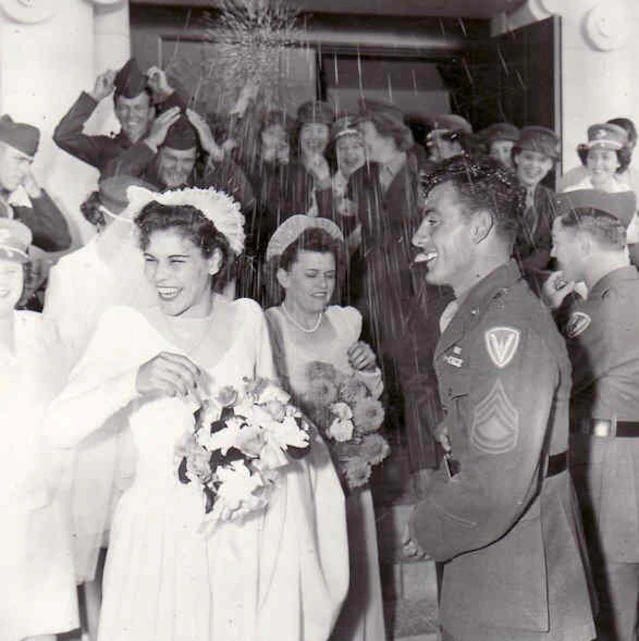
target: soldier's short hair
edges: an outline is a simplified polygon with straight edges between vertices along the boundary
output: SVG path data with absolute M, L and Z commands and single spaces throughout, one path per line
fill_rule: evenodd
M 475 157 L 463 154 L 441 162 L 436 169 L 420 177 L 421 196 L 425 200 L 429 193 L 435 186 L 448 182 L 455 187 L 460 198 L 467 207 L 470 216 L 481 209 L 491 212 L 497 233 L 508 242 L 513 243 L 521 226 L 525 209 L 526 192 L 517 179 L 516 175 L 495 159 L 484 156 Z
M 602 246 L 606 248 L 622 250 L 626 244 L 626 229 L 622 222 L 610 213 L 594 208 L 576 208 L 559 217 L 560 224 L 563 228 L 586 233 Z

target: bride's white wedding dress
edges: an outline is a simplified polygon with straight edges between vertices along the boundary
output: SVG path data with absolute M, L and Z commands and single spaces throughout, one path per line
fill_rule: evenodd
M 325 447 L 319 440 L 306 460 L 292 463 L 276 489 L 267 510 L 240 523 L 221 523 L 207 539 L 197 532 L 205 510 L 200 488 L 178 482 L 175 445 L 193 425 L 194 404 L 178 398 L 137 396 L 135 382 L 138 367 L 163 351 L 188 355 L 204 372 L 208 394 L 225 385 L 238 385 L 244 377 L 274 377 L 270 348 L 262 310 L 252 301 L 242 299 L 232 302 L 217 298 L 213 316 L 203 319 L 169 319 L 155 309 L 144 314 L 131 308 L 117 307 L 106 312 L 82 360 L 73 372 L 67 388 L 51 407 L 48 429 L 54 442 L 72 448 L 117 411 L 125 414 L 138 452 L 134 483 L 123 495 L 114 514 L 104 585 L 104 596 L 99 629 L 99 641 L 303 641 L 327 640 L 348 587 L 348 558 L 343 495 Z M 191 345 L 186 351 L 176 345 L 189 343 L 177 338 L 190 337 Z

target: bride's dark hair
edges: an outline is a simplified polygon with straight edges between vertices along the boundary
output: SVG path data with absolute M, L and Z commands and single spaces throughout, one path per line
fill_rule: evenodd
M 143 250 L 148 248 L 152 234 L 158 231 L 174 230 L 183 237 L 189 240 L 200 249 L 204 258 L 210 258 L 216 250 L 220 250 L 222 257 L 222 265 L 214 281 L 216 290 L 224 286 L 231 277 L 233 261 L 233 256 L 226 238 L 216 227 L 213 222 L 206 218 L 200 210 L 190 205 L 165 205 L 152 201 L 144 207 L 135 219 L 135 223 L 139 230 L 139 239 L 140 245 Z

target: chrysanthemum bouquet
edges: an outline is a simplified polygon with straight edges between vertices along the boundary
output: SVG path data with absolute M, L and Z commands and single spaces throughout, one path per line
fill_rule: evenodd
M 274 383 L 265 379 L 244 379 L 243 384 L 237 388 L 228 386 L 220 389 L 214 397 L 206 400 L 195 414 L 195 429 L 178 445 L 177 454 L 179 459 L 178 476 L 182 483 L 196 483 L 201 486 L 205 499 L 205 515 L 203 525 L 205 530 L 220 521 L 237 520 L 266 507 L 270 491 L 291 460 L 304 457 L 310 451 L 309 434 L 310 426 L 296 407 L 290 403 L 290 396 Z
M 385 413 L 381 402 L 373 396 L 364 382 L 355 374 L 348 376 L 341 373 L 332 364 L 316 361 L 308 364 L 306 371 L 306 379 L 307 385 L 303 400 L 306 411 L 322 432 L 330 449 L 337 468 L 347 486 L 351 491 L 368 483 L 373 466 L 382 462 L 390 452 L 390 448 L 385 438 L 377 432 L 383 424 Z

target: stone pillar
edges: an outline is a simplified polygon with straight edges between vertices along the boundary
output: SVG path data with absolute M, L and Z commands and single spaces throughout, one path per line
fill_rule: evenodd
M 34 166 L 34 174 L 60 206 L 72 226 L 76 244 L 89 237 L 92 230 L 82 219 L 78 206 L 96 185 L 97 171 L 58 149 L 50 138 L 56 124 L 83 90 L 91 90 L 97 73 L 107 68 L 121 65 L 129 53 L 128 0 L 0 0 L 0 113 L 7 113 L 17 120 L 32 123 L 41 129 L 42 141 Z M 116 127 L 110 104 L 104 106 L 90 123 L 90 131 L 108 131 Z
M 530 0 L 518 10 L 498 18 L 493 26 L 501 32 L 518 28 L 553 15 L 561 15 L 562 21 L 561 69 L 562 75 L 563 171 L 580 164 L 575 147 L 586 140 L 586 130 L 589 125 L 616 117 L 629 117 L 639 126 L 639 84 L 635 80 L 637 64 L 639 60 L 639 40 L 631 35 L 639 33 L 639 3 L 635 0 Z

